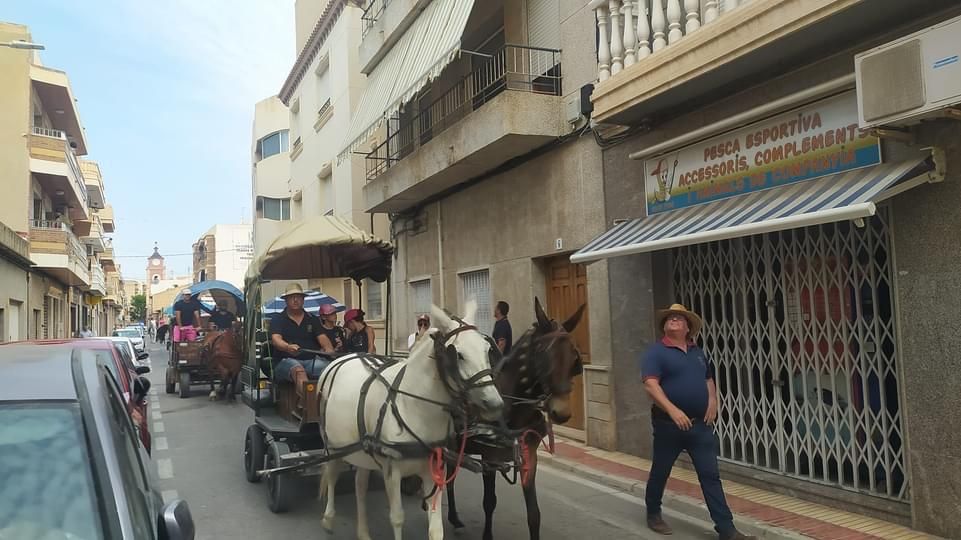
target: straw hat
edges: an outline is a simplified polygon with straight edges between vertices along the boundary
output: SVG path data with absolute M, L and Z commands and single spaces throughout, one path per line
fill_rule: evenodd
M 285 299 L 289 296 L 296 295 L 307 296 L 303 289 L 299 283 L 292 283 L 286 287 L 284 294 L 279 297 Z
M 659 328 L 663 328 L 665 321 L 668 316 L 676 314 L 684 316 L 688 322 L 689 328 L 689 337 L 692 339 L 697 336 L 702 327 L 703 323 L 699 315 L 689 310 L 682 304 L 673 304 L 668 308 L 657 311 L 657 317 Z

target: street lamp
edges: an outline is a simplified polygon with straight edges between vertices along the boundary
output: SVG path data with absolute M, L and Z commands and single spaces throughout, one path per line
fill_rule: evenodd
M 4 42 L 0 42 L 0 46 L 8 47 L 16 49 L 33 50 L 44 50 L 45 46 L 41 44 L 29 42 L 22 40 L 14 40 L 16 41 Z

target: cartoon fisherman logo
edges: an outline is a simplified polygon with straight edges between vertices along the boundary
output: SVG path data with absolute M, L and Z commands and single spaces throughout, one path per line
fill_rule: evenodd
M 658 161 L 657 167 L 649 175 L 654 176 L 657 183 L 657 189 L 654 194 L 655 200 L 659 202 L 665 202 L 670 200 L 674 181 L 674 175 L 679 161 L 675 159 L 673 167 L 669 167 L 664 159 Z

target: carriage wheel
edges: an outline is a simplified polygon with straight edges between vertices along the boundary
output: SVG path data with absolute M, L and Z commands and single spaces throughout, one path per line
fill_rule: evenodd
M 166 381 L 165 390 L 167 394 L 174 394 L 176 391 L 177 374 L 175 370 L 169 367 L 166 370 Z
M 248 427 L 245 438 L 244 445 L 244 463 L 245 475 L 248 482 L 255 483 L 260 482 L 260 478 L 254 474 L 264 466 L 264 460 L 266 452 L 266 445 L 264 432 L 261 427 L 255 424 Z
M 180 398 L 187 398 L 190 394 L 191 376 L 190 372 L 182 371 L 179 375 L 179 386 L 180 384 L 179 394 Z
M 275 513 L 284 513 L 290 509 L 297 494 L 297 478 L 291 473 L 270 474 L 267 481 L 268 505 L 271 511 Z M 280 467 L 280 456 L 289 452 L 288 444 L 274 440 L 269 446 L 266 457 L 266 468 Z

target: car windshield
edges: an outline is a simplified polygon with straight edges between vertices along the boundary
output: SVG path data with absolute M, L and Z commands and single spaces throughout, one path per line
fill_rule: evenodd
M 114 332 L 121 337 L 136 338 L 140 338 L 140 332 L 134 329 L 121 329 Z
M 78 406 L 71 404 L 55 404 L 20 403 L 13 405 L 0 405 L 0 538 L 101 539 L 103 535 L 96 502 L 96 497 Z

